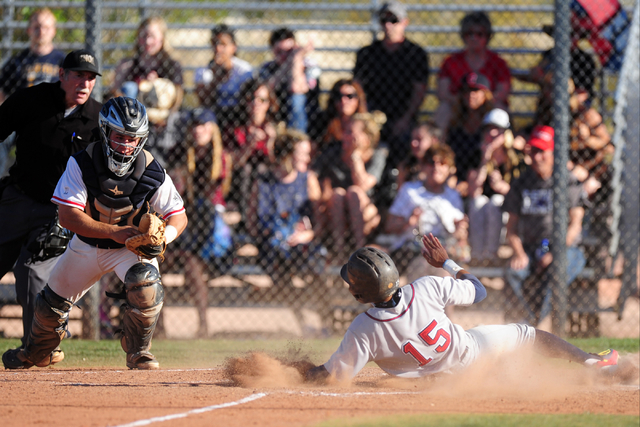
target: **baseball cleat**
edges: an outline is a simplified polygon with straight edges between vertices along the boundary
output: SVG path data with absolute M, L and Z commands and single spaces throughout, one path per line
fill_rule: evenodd
M 618 364 L 618 352 L 612 349 L 608 349 L 597 354 L 603 359 L 595 364 L 602 369 L 612 369 L 612 367 L 616 367 Z
M 22 347 L 17 349 L 10 349 L 5 352 L 2 356 L 2 361 L 5 369 L 28 369 L 35 365 L 25 359 L 24 354 Z
M 131 354 L 127 354 L 126 363 L 127 367 L 131 369 L 148 370 L 154 370 L 159 369 L 159 363 L 155 357 L 151 353 L 147 352 L 143 352 L 141 353 Z
M 63 351 L 58 347 L 57 348 L 53 350 L 51 354 L 41 361 L 37 363 L 36 364 L 37 367 L 44 367 L 52 365 L 60 362 L 65 359 L 64 358 L 65 356 Z

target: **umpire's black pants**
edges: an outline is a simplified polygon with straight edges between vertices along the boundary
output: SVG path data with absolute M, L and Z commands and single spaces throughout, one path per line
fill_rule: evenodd
M 13 268 L 16 281 L 16 291 L 18 303 L 22 306 L 23 332 L 23 345 L 30 331 L 34 313 L 33 309 L 36 295 L 43 289 L 47 282 L 50 274 L 57 261 L 57 257 L 34 263 L 30 262 L 32 254 L 27 248 L 42 232 L 46 230 L 55 216 L 56 206 L 52 203 L 40 203 L 23 193 L 13 185 L 9 185 L 4 190 L 0 199 L 0 218 L 2 218 L 2 229 L 0 233 L 0 278 Z

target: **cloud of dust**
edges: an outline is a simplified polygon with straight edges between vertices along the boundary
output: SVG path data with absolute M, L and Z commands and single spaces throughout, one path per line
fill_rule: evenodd
M 479 360 L 463 371 L 452 374 L 440 374 L 427 378 L 415 380 L 387 377 L 380 381 L 377 386 L 385 388 L 389 387 L 417 391 L 432 392 L 442 396 L 462 398 L 519 398 L 531 400 L 555 398 L 572 395 L 581 390 L 587 385 L 593 385 L 596 380 L 595 371 L 586 369 L 582 365 L 558 360 L 545 359 L 530 352 L 517 352 L 507 355 L 503 355 L 496 359 Z
M 239 386 L 247 388 L 275 388 L 299 386 L 303 384 L 304 380 L 304 374 L 312 365 L 303 361 L 284 362 L 261 352 L 251 352 L 243 357 L 231 358 L 226 361 L 224 370 L 225 376 Z

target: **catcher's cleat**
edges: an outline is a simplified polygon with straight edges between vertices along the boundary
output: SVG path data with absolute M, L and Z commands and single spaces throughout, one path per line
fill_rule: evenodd
M 159 369 L 159 363 L 155 357 L 151 353 L 147 352 L 140 352 L 142 353 L 131 354 L 127 354 L 126 358 L 127 362 L 126 364 L 128 368 L 132 369 L 147 370 L 154 370 Z
M 37 363 L 36 364 L 37 367 L 44 367 L 52 365 L 63 361 L 65 356 L 63 351 L 58 347 L 58 348 L 54 349 L 51 354 L 46 357 L 41 361 Z
M 603 359 L 595 364 L 602 369 L 615 369 L 618 364 L 618 358 L 619 356 L 617 351 L 612 349 L 608 349 L 597 354 Z
M 29 362 L 26 358 L 24 354 L 24 349 L 19 348 L 17 349 L 10 349 L 5 352 L 2 356 L 2 361 L 5 369 L 28 369 L 34 366 L 33 363 Z

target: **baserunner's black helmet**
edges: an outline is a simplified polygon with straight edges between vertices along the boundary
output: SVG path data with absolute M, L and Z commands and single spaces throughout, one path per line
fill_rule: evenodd
M 350 285 L 350 289 L 355 299 L 362 303 L 378 303 L 383 301 L 396 292 L 399 287 L 399 273 L 394 263 L 388 254 L 378 249 L 370 247 L 365 247 L 358 250 L 351 255 L 348 261 L 341 269 L 341 277 Z

